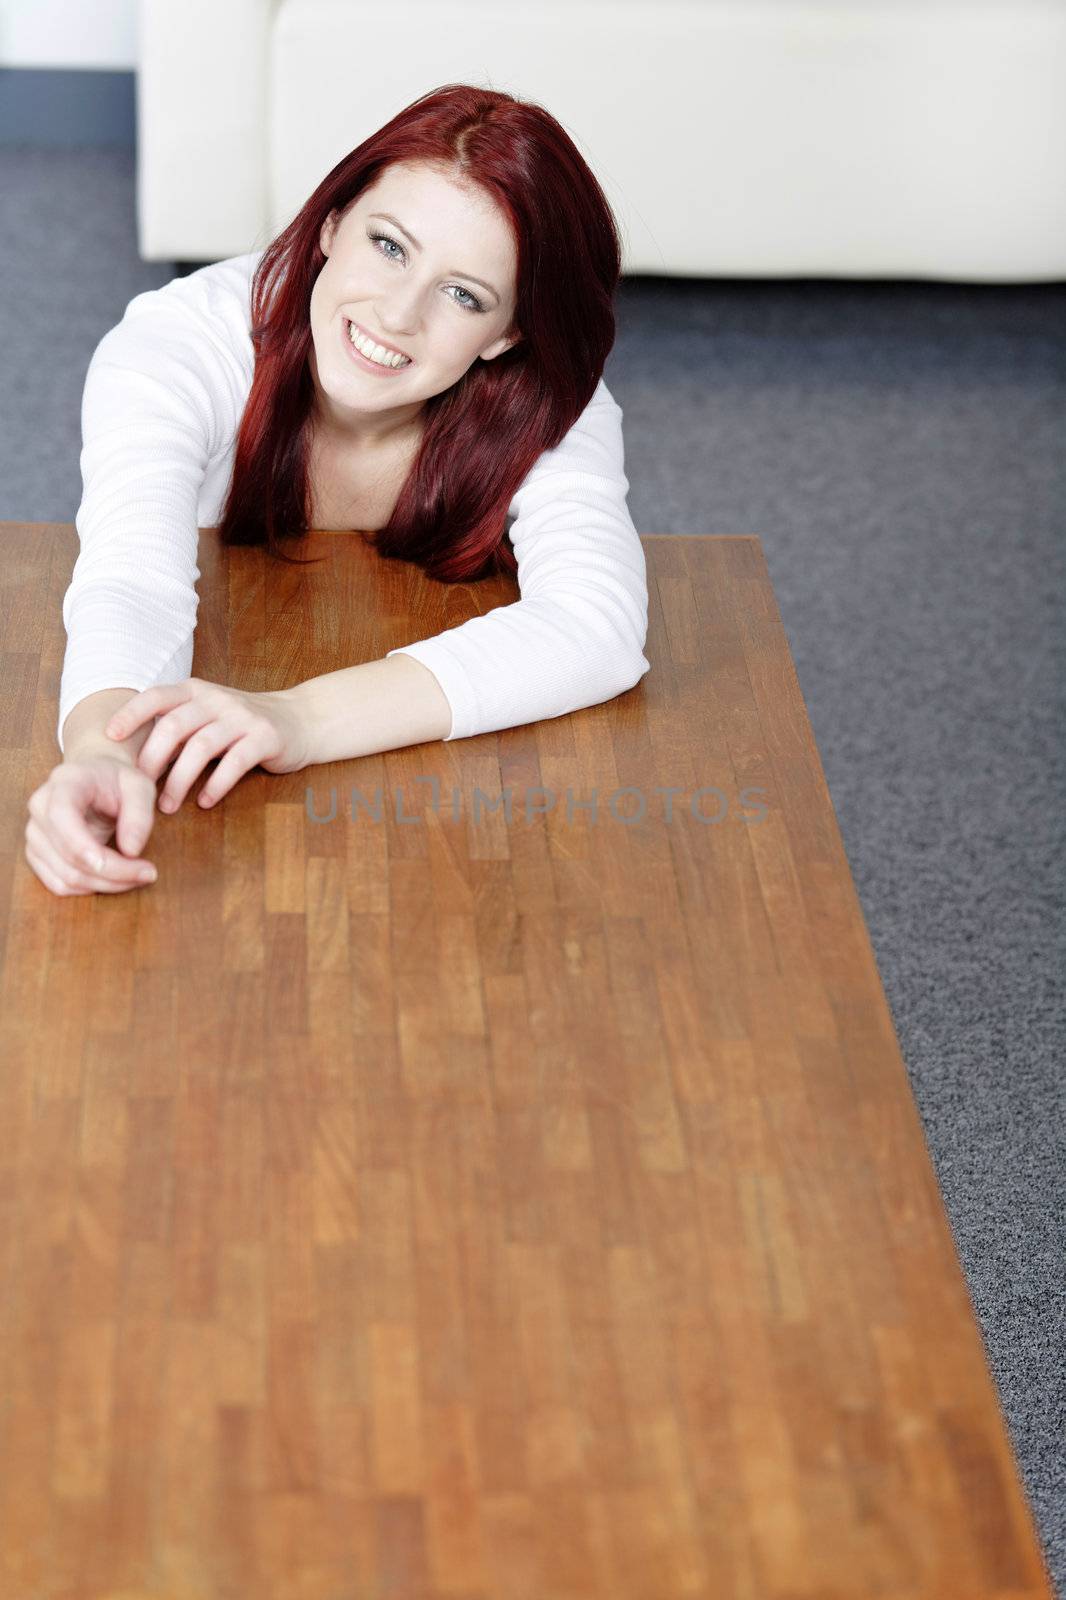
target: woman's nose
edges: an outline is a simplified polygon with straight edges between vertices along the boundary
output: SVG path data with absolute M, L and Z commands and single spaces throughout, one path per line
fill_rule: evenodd
M 383 331 L 387 331 L 397 338 L 415 336 L 421 327 L 423 318 L 421 305 L 422 295 L 417 289 L 405 286 L 380 295 L 375 308 Z

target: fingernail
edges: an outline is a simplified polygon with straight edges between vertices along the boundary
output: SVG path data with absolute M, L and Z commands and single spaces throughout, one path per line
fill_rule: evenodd
M 174 802 L 172 797 L 165 795 L 160 798 L 159 805 L 163 811 L 171 811 L 174 807 Z
M 140 881 L 147 883 L 156 881 L 157 873 L 155 869 L 151 867 L 142 868 L 139 874 Z
M 104 872 L 105 863 L 103 855 L 97 854 L 92 859 L 91 865 L 93 870 L 99 874 Z

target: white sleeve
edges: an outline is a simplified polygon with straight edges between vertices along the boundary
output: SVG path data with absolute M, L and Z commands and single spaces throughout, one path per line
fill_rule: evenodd
M 121 321 L 97 345 L 86 375 L 81 407 L 83 493 L 75 521 L 81 547 L 61 606 L 67 641 L 60 686 L 57 740 L 62 751 L 62 727 L 73 706 L 87 695 L 108 687 L 139 689 L 189 676 L 197 609 L 198 503 L 210 456 L 236 426 L 240 368 L 225 351 L 219 325 L 196 300 L 203 288 L 178 281 L 133 297 Z
M 552 718 L 607 701 L 634 686 L 651 667 L 643 652 L 647 633 L 648 598 L 644 550 L 627 508 L 621 410 L 601 380 L 589 404 L 557 447 L 542 454 L 515 493 L 509 511 L 517 515 L 511 528 L 520 598 L 427 639 L 386 652 L 409 654 L 433 672 L 452 709 L 451 740 Z

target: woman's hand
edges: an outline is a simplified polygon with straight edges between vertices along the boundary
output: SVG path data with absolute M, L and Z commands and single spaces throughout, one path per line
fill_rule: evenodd
M 137 693 L 114 713 L 104 732 L 114 740 L 123 740 L 152 716 L 159 719 L 141 748 L 137 760 L 137 769 L 155 779 L 174 761 L 158 800 L 162 811 L 176 811 L 207 762 L 221 754 L 223 758 L 203 786 L 197 800 L 205 809 L 230 791 L 242 775 L 258 765 L 275 774 L 291 773 L 307 765 L 307 742 L 304 724 L 290 691 L 247 692 L 190 677 L 176 684 L 154 686 Z
M 92 754 L 59 763 L 28 799 L 29 818 L 25 828 L 25 853 L 28 864 L 47 888 L 58 895 L 79 895 L 97 892 L 121 892 L 156 880 L 156 869 L 141 856 L 154 824 L 155 784 L 126 757 Z M 114 831 L 119 850 L 106 845 Z

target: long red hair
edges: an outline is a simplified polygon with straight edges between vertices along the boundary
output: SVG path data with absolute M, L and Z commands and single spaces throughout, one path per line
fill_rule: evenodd
M 254 377 L 239 427 L 232 478 L 218 528 L 224 544 L 263 544 L 280 559 L 293 560 L 282 547 L 307 533 L 311 511 L 309 464 L 312 402 L 310 296 L 325 259 L 320 244 L 322 226 L 333 211 L 341 213 L 394 162 L 427 162 L 459 182 L 479 184 L 509 218 L 517 254 L 516 344 L 488 362 L 475 361 L 455 384 L 425 402 L 421 445 L 387 527 L 367 535 L 381 554 L 414 562 L 436 579 L 453 582 L 518 571 L 505 519 L 513 495 L 540 455 L 560 443 L 593 396 L 615 338 L 614 296 L 622 269 L 618 227 L 600 185 L 565 130 L 544 108 L 509 94 L 466 84 L 448 84 L 421 96 L 340 161 L 325 177 L 290 224 L 267 247 L 251 281 Z

